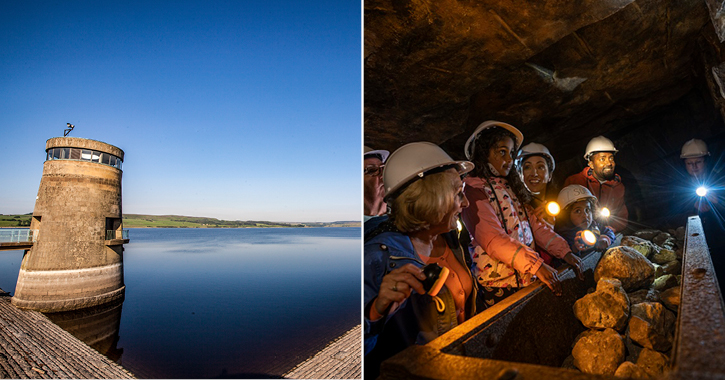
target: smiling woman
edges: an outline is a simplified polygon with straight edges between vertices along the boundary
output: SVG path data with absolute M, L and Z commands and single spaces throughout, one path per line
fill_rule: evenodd
M 531 193 L 531 200 L 529 204 L 534 208 L 534 213 L 540 218 L 544 220 L 552 226 L 555 222 L 555 217 L 559 209 L 548 209 L 549 205 L 555 206 L 549 201 L 555 201 L 558 192 L 553 184 L 551 184 L 552 177 L 556 164 L 554 158 L 547 147 L 541 144 L 535 143 L 529 143 L 521 148 L 516 166 L 523 180 L 525 185 Z

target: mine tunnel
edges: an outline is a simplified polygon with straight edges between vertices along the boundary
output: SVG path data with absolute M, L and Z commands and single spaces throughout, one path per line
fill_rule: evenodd
M 629 226 L 624 236 L 646 229 L 668 230 L 661 223 L 666 219 L 673 199 L 689 196 L 695 189 L 684 184 L 687 175 L 680 154 L 684 143 L 694 138 L 707 142 L 714 180 L 723 179 L 725 143 L 725 44 L 724 2 L 718 0 L 644 1 L 521 2 L 448 0 L 438 1 L 364 0 L 364 145 L 392 152 L 409 142 L 428 141 L 441 146 L 453 159 L 465 159 L 463 145 L 478 125 L 487 120 L 499 120 L 516 126 L 524 135 L 524 143 L 535 142 L 545 145 L 557 161 L 552 182 L 559 184 L 588 164 L 584 157 L 586 143 L 599 134 L 611 139 L 616 147 L 616 170 L 627 188 L 626 203 L 629 210 Z M 588 374 L 559 367 L 572 350 L 571 340 L 585 329 L 571 314 L 572 304 L 596 286 L 593 273 L 602 252 L 587 257 L 588 268 L 586 285 L 569 283 L 569 293 L 557 299 L 540 286 L 520 291 L 516 299 L 494 311 L 489 309 L 428 345 L 412 347 L 382 364 L 380 378 L 594 378 Z M 720 236 L 705 236 L 700 219 L 682 220 L 684 228 L 680 309 L 672 348 L 666 354 L 668 361 L 663 378 L 720 378 L 725 375 L 725 329 L 722 297 L 718 282 L 725 282 L 725 272 L 717 279 L 711 259 L 722 253 L 706 245 Z M 561 322 L 541 325 L 541 321 L 555 314 Z M 540 352 L 557 350 L 547 356 Z

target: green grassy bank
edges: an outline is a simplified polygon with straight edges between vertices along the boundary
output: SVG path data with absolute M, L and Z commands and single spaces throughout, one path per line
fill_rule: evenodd
M 356 221 L 341 221 L 328 223 L 320 222 L 285 223 L 281 222 L 259 221 L 229 221 L 206 217 L 196 217 L 172 215 L 160 215 L 126 214 L 123 218 L 123 224 L 124 228 L 253 228 L 293 228 L 316 227 L 360 227 L 362 222 Z M 0 227 L 29 227 L 32 213 L 20 215 L 0 215 Z

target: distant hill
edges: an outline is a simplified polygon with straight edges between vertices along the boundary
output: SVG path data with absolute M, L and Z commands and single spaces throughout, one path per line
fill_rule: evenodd
M 361 227 L 361 221 L 337 221 L 328 223 L 320 222 L 309 222 L 291 223 L 264 221 L 229 221 L 206 217 L 196 217 L 172 215 L 155 215 L 133 214 L 125 214 L 123 217 L 124 228 L 156 227 L 159 228 L 248 228 L 252 227 L 277 228 L 331 227 Z M 29 227 L 32 213 L 20 215 L 0 215 L 0 227 Z
M 30 226 L 31 216 L 33 214 L 25 214 L 23 215 L 0 215 L 0 227 L 26 227 Z
M 132 228 L 137 227 L 187 228 L 247 228 L 251 227 L 280 228 L 329 227 L 361 227 L 361 221 L 339 221 L 328 223 L 311 222 L 291 223 L 264 221 L 230 221 L 207 217 L 196 217 L 172 215 L 160 215 L 126 214 L 123 217 L 124 227 Z
M 361 221 L 336 221 L 328 223 L 308 222 L 303 222 L 303 224 L 308 227 L 361 227 Z

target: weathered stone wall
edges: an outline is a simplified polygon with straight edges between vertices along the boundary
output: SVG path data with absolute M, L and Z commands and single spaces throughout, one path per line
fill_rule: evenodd
M 69 310 L 103 303 L 110 299 L 117 299 L 123 295 L 122 246 L 106 246 L 106 218 L 122 219 L 122 193 L 121 189 L 122 171 L 114 167 L 94 162 L 70 160 L 50 160 L 45 162 L 33 216 L 31 229 L 39 229 L 38 240 L 23 258 L 13 301 L 16 306 L 45 311 Z M 91 149 L 123 157 L 123 151 L 113 146 L 98 141 L 75 138 L 56 138 L 48 140 L 46 147 L 71 147 Z

